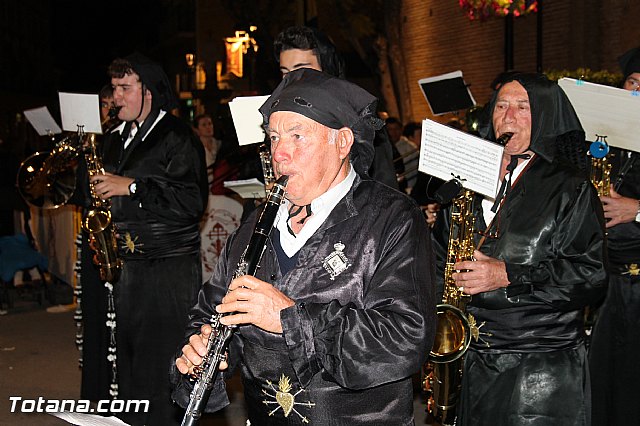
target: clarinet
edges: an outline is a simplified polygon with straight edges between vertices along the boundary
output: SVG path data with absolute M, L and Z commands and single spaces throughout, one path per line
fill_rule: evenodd
M 182 421 L 182 426 L 193 426 L 197 425 L 208 400 L 219 369 L 220 362 L 224 359 L 227 348 L 236 327 L 223 325 L 220 320 L 224 314 L 214 313 L 210 320 L 212 331 L 207 344 L 207 352 L 201 364 L 195 368 L 193 376 L 196 379 L 185 414 Z M 266 202 L 255 227 L 251 238 L 238 264 L 233 276 L 234 279 L 244 275 L 254 275 L 257 269 L 264 251 L 280 205 L 283 201 L 289 176 L 283 175 L 275 183 L 267 198 Z

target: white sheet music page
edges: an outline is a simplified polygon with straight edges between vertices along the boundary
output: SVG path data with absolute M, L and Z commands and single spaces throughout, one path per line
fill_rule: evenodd
M 246 199 L 255 198 L 262 198 L 266 197 L 265 185 L 256 178 L 241 180 L 233 181 L 224 181 L 224 187 L 232 190 L 239 194 L 242 198 Z
M 45 136 L 62 133 L 62 131 L 50 113 L 46 106 L 36 108 L 23 111 L 26 118 L 40 136 Z
M 98 94 L 84 94 L 59 92 L 59 99 L 63 129 L 66 131 L 76 132 L 81 125 L 83 130 L 86 133 L 102 134 L 102 130 L 100 117 L 99 98 Z
M 447 181 L 459 176 L 465 188 L 492 198 L 495 197 L 499 180 L 499 175 L 504 147 L 494 142 L 488 141 L 431 120 L 425 119 L 422 124 L 422 134 L 420 154 L 419 171 Z
M 265 137 L 265 133 L 262 126 L 263 119 L 259 109 L 269 97 L 268 95 L 259 96 L 235 97 L 229 104 L 230 111 L 240 146 L 245 145 L 264 142 Z
M 586 139 L 593 142 L 597 139 L 596 135 L 605 136 L 608 144 L 614 147 L 640 152 L 640 107 L 640 92 L 635 92 L 613 87 L 586 82 L 569 78 L 562 78 L 557 82 L 567 95 L 576 112 L 585 131 Z

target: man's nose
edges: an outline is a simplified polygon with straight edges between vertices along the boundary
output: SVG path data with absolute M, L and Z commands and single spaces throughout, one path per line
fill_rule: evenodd
M 272 144 L 272 157 L 275 162 L 280 163 L 289 161 L 291 158 L 291 151 L 290 146 L 282 141 Z
M 515 121 L 515 108 L 511 106 L 510 106 L 506 109 L 503 120 L 506 122 L 510 123 Z

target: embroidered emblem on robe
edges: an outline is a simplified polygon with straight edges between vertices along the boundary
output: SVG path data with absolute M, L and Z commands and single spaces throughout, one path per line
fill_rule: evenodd
M 129 232 L 126 232 L 124 236 L 124 240 L 122 243 L 122 249 L 126 252 L 135 253 L 133 252 L 137 251 L 142 254 L 143 252 L 140 248 L 145 244 L 141 243 L 137 243 L 139 236 L 135 236 L 133 239 Z
M 334 244 L 334 251 L 326 257 L 323 261 L 323 266 L 327 271 L 330 275 L 330 279 L 334 280 L 336 276 L 346 270 L 351 264 L 343 252 L 345 245 L 339 241 L 338 243 Z
M 272 417 L 278 410 L 282 409 L 284 416 L 287 417 L 293 412 L 299 416 L 303 423 L 309 423 L 309 420 L 294 407 L 297 405 L 309 407 L 313 407 L 316 404 L 309 401 L 305 402 L 296 402 L 295 399 L 299 394 L 305 391 L 305 389 L 301 388 L 295 393 L 291 393 L 292 389 L 290 378 L 282 375 L 278 384 L 278 389 L 276 389 L 271 381 L 267 380 L 267 384 L 274 393 L 273 394 L 264 389 L 261 392 L 266 396 L 272 398 L 263 400 L 263 403 L 268 407 L 275 405 L 278 405 L 267 414 Z

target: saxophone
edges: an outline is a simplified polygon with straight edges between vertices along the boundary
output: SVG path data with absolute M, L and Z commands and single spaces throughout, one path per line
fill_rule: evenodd
M 455 284 L 453 277 L 455 262 L 472 260 L 475 246 L 473 235 L 475 220 L 471 209 L 474 193 L 466 189 L 452 201 L 451 212 L 451 221 L 444 277 L 444 291 L 441 305 L 437 305 L 437 323 L 435 340 L 425 369 L 423 387 L 427 394 L 427 410 L 443 426 L 455 424 L 456 414 L 456 407 L 459 397 L 462 378 L 463 356 L 470 344 L 471 335 L 478 336 L 479 331 L 472 316 L 464 313 L 471 296 L 465 294 Z
M 207 345 L 207 353 L 199 366 L 195 370 L 192 378 L 196 379 L 185 414 L 182 421 L 182 426 L 192 426 L 197 425 L 210 395 L 214 381 L 219 371 L 220 362 L 224 359 L 227 348 L 236 327 L 224 326 L 220 321 L 223 314 L 214 313 L 210 319 L 212 330 Z M 288 180 L 288 176 L 282 175 L 274 184 L 268 196 L 264 207 L 255 226 L 252 236 L 233 274 L 233 279 L 246 275 L 255 275 L 266 246 L 268 237 L 275 221 L 279 207 L 283 201 Z
M 599 196 L 610 196 L 610 186 L 611 182 L 610 177 L 612 166 L 608 160 L 609 146 L 606 140 L 606 136 L 596 135 L 596 141 L 591 144 L 589 149 L 589 153 L 591 156 L 591 163 L 590 180 L 595 187 Z
M 455 190 L 451 204 L 451 219 L 444 276 L 442 304 L 437 305 L 437 320 L 435 340 L 423 372 L 423 387 L 427 395 L 427 410 L 441 426 L 456 425 L 456 407 L 459 400 L 462 381 L 464 357 L 473 337 L 475 341 L 479 340 L 480 328 L 472 314 L 466 314 L 466 305 L 471 301 L 471 296 L 464 293 L 462 289 L 457 287 L 453 278 L 455 271 L 455 263 L 468 260 L 474 260 L 473 254 L 475 247 L 474 235 L 475 217 L 472 209 L 474 192 L 463 188 L 459 178 L 451 181 Z M 506 145 L 514 133 L 503 133 L 496 142 L 501 145 Z M 444 191 L 451 191 L 447 187 Z
M 99 267 L 101 280 L 114 284 L 118 279 L 122 268 L 122 260 L 117 257 L 118 249 L 115 228 L 112 219 L 109 200 L 102 200 L 95 191 L 95 183 L 90 183 L 91 206 L 85 213 L 82 222 L 82 228 L 90 234 L 90 245 L 95 252 L 93 259 L 94 263 Z M 104 169 L 101 160 L 97 154 L 96 147 L 95 134 L 89 134 L 88 139 L 88 145 L 85 156 L 89 178 L 98 175 L 104 174 Z

